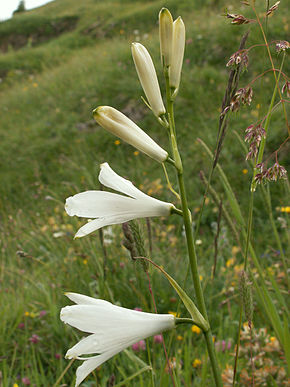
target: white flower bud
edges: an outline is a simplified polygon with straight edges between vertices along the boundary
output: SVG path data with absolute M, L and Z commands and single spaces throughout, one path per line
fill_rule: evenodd
M 172 60 L 171 65 L 169 69 L 169 78 L 170 86 L 175 88 L 175 90 L 179 88 L 181 72 L 183 60 L 185 43 L 185 26 L 180 16 L 173 22 L 173 31 L 172 54 Z
M 153 62 L 150 55 L 147 50 L 142 44 L 138 43 L 132 43 L 132 54 L 138 76 L 141 84 L 150 106 L 154 114 L 158 117 L 166 113 L 165 108 L 162 99 L 158 81 L 156 73 Z
M 100 106 L 93 111 L 93 115 L 98 124 L 102 126 L 102 127 L 123 140 L 154 159 L 159 162 L 163 162 L 168 158 L 168 153 L 164 150 L 157 144 L 140 128 L 132 121 L 122 113 L 115 109 L 111 107 L 107 106 Z
M 162 8 L 159 14 L 159 31 L 160 45 L 161 61 L 164 66 L 168 66 L 171 64 L 172 50 L 173 27 L 173 20 L 171 14 L 168 9 L 164 8 Z

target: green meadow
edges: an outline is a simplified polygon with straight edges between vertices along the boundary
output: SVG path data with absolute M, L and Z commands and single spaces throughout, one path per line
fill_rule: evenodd
M 146 275 L 141 264 L 131 259 L 123 244 L 122 225 L 109 227 L 74 241 L 73 236 L 85 220 L 68 216 L 64 210 L 65 199 L 79 192 L 101 188 L 98 181 L 99 165 L 106 162 L 119 174 L 153 197 L 180 206 L 176 198 L 168 188 L 162 166 L 124 142 L 120 141 L 95 123 L 91 111 L 99 105 L 111 105 L 126 114 L 162 147 L 169 150 L 167 134 L 141 100 L 143 93 L 132 61 L 130 44 L 138 40 L 151 52 L 163 95 L 165 88 L 160 60 L 158 33 L 158 12 L 166 6 L 175 18 L 180 15 L 186 26 L 186 44 L 181 86 L 175 105 L 177 137 L 184 164 L 184 171 L 193 222 L 197 222 L 205 188 L 200 176 L 200 170 L 208 177 L 212 160 L 204 145 L 214 152 L 222 103 L 231 70 L 226 65 L 231 55 L 238 50 L 242 36 L 249 31 L 246 47 L 264 43 L 257 23 L 234 25 L 223 14 L 227 11 L 255 18 L 250 8 L 238 1 L 142 0 L 56 0 L 44 6 L 15 15 L 12 19 L 0 23 L 0 174 L 1 178 L 0 191 L 0 386 L 13 387 L 29 385 L 38 387 L 74 386 L 76 367 L 82 363 L 76 359 L 65 372 L 70 361 L 64 358 L 66 351 L 85 335 L 59 321 L 59 310 L 70 303 L 63 294 L 70 291 L 105 299 L 123 307 L 153 312 L 153 304 Z M 275 85 L 272 71 L 253 83 L 253 100 L 250 106 L 242 106 L 238 112 L 231 113 L 219 160 L 219 167 L 215 169 L 202 217 L 196 245 L 200 276 L 225 386 L 230 386 L 238 329 L 240 305 L 239 272 L 243 267 L 244 233 L 247 222 L 253 165 L 245 160 L 248 144 L 244 142 L 245 129 L 267 114 Z M 250 269 L 258 285 L 253 287 L 253 333 L 249 334 L 245 315 L 238 368 L 238 386 L 251 385 L 251 374 L 255 372 L 256 386 L 287 386 L 287 351 L 285 347 L 287 327 L 287 282 L 283 258 L 287 260 L 289 204 L 289 182 L 283 179 L 258 186 L 255 196 L 251 242 L 263 274 L 262 278 L 249 253 Z M 126 350 L 102 365 L 83 382 L 82 386 L 151 386 L 152 373 L 156 386 L 172 386 L 163 346 L 150 337 L 145 351 Z M 214 386 L 202 333 L 195 327 L 182 326 L 163 335 L 176 386 Z M 143 232 L 149 257 L 183 285 L 187 269 L 187 253 L 181 216 L 172 215 L 168 218 L 150 218 L 151 239 L 149 244 L 146 220 L 137 221 Z M 179 304 L 177 295 L 164 276 L 154 267 L 150 267 L 149 276 L 159 313 L 177 313 L 188 318 L 186 309 Z M 283 107 L 280 103 L 271 115 L 264 156 L 272 167 L 275 161 L 273 154 L 288 137 Z M 264 46 L 258 46 L 249 51 L 249 67 L 240 76 L 239 88 L 272 67 Z M 280 7 L 268 20 L 266 30 L 268 41 L 285 40 L 289 31 L 286 1 L 281 1 Z M 289 147 L 286 143 L 278 152 L 279 164 L 289 167 Z M 270 45 L 274 66 L 279 69 L 283 53 L 277 54 L 274 45 Z M 261 294 L 266 291 L 278 313 L 269 312 Z M 195 299 L 190 275 L 185 284 L 186 292 Z M 174 169 L 168 166 L 169 177 L 177 191 Z M 263 1 L 257 0 L 255 4 L 260 15 L 265 11 Z M 290 70 L 286 51 L 283 72 Z M 222 175 L 226 177 L 231 189 L 226 188 Z

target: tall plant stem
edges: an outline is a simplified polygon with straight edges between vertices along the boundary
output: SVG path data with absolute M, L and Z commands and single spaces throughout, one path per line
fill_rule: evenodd
M 226 123 L 226 119 L 225 118 L 222 122 L 218 135 L 218 136 L 216 144 L 216 148 L 215 153 L 211 167 L 207 181 L 206 187 L 204 193 L 202 202 L 201 207 L 199 213 L 198 219 L 196 224 L 194 236 L 194 240 L 196 240 L 199 230 L 202 216 L 205 203 L 208 193 L 212 178 L 214 170 L 216 165 L 215 161 L 219 143 L 223 134 L 223 131 Z
M 195 249 L 194 237 L 193 235 L 191 218 L 187 202 L 186 191 L 184 182 L 182 161 L 178 149 L 175 129 L 174 114 L 174 107 L 173 109 L 174 102 L 172 98 L 169 82 L 168 72 L 165 70 L 167 104 L 171 144 L 174 160 L 176 164 L 179 187 L 185 230 L 189 260 L 196 297 L 197 306 L 199 310 L 208 323 L 208 318 L 202 289 L 199 277 L 197 263 L 197 257 Z M 206 341 L 207 347 L 215 381 L 217 387 L 222 387 L 222 381 L 220 372 L 215 352 L 211 329 L 209 329 L 204 335 Z
M 244 271 L 248 270 L 247 269 L 248 261 L 248 255 L 250 243 L 250 239 L 252 227 L 253 212 L 254 196 L 254 192 L 250 192 L 250 201 L 249 208 L 248 221 L 247 230 L 246 243 L 244 257 Z M 242 323 L 243 309 L 243 305 L 241 302 L 240 309 L 239 319 L 238 334 L 235 357 L 234 369 L 233 380 L 233 387 L 235 386 L 235 381 L 236 377 L 238 360 L 240 343 L 240 335 Z

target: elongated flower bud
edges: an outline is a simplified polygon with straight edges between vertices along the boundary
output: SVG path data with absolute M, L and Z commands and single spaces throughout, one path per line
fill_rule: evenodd
M 122 113 L 115 109 L 111 107 L 107 106 L 100 106 L 93 111 L 93 115 L 98 124 L 102 126 L 102 127 L 123 140 L 154 159 L 159 162 L 163 162 L 168 158 L 168 153 L 164 150 L 157 144 L 140 128 L 132 121 Z
M 165 113 L 165 108 L 162 99 L 158 81 L 156 73 L 153 62 L 150 55 L 147 50 L 142 44 L 138 43 L 132 43 L 132 54 L 138 76 L 143 89 L 146 96 L 153 112 L 157 117 Z
M 169 78 L 170 86 L 175 88 L 175 90 L 179 88 L 181 72 L 183 60 L 185 43 L 185 26 L 180 16 L 173 22 L 173 31 L 172 54 L 172 60 L 171 65 L 169 69 Z
M 160 45 L 161 61 L 163 65 L 164 66 L 168 66 L 171 64 L 172 50 L 173 27 L 173 20 L 171 14 L 168 9 L 164 8 L 162 8 L 159 14 L 159 31 Z

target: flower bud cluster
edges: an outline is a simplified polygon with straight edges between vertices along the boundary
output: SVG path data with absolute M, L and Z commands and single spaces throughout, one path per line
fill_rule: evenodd
M 230 19 L 232 19 L 231 24 L 239 25 L 243 24 L 247 24 L 254 21 L 254 20 L 246 18 L 242 15 L 238 14 L 231 14 L 227 13 L 225 16 Z
M 277 181 L 278 178 L 281 178 L 285 179 L 287 174 L 287 173 L 286 169 L 282 166 L 280 165 L 278 161 L 276 161 L 274 165 L 272 167 L 268 168 L 265 167 L 264 163 L 260 163 L 256 165 L 256 169 L 260 170 L 258 171 L 260 172 L 255 175 L 255 181 L 260 184 L 262 180 L 271 181 Z
M 289 42 L 285 40 L 281 40 L 276 43 L 276 51 L 278 52 L 285 51 L 285 50 L 290 48 L 290 44 Z
M 256 125 L 256 126 L 252 124 L 247 128 L 245 132 L 246 132 L 245 138 L 244 138 L 246 142 L 250 142 L 249 152 L 246 157 L 246 160 L 252 159 L 256 157 L 257 155 L 259 146 L 261 141 L 264 136 L 265 139 L 266 134 L 265 129 L 260 125 Z
M 235 111 L 237 111 L 240 107 L 241 104 L 246 104 L 250 105 L 252 101 L 253 93 L 253 91 L 251 87 L 246 87 L 244 88 L 240 88 L 236 93 L 232 99 L 230 103 L 230 110 L 234 112 Z
M 239 64 L 243 67 L 247 68 L 249 63 L 248 52 L 248 50 L 244 49 L 246 50 L 239 50 L 233 54 L 231 56 L 227 64 L 226 65 L 227 67 L 239 65 Z
M 266 14 L 266 16 L 268 16 L 278 9 L 278 7 L 280 3 L 280 1 L 277 1 L 274 5 L 269 8 Z
M 288 81 L 286 81 L 282 88 L 282 93 L 284 94 L 286 92 L 287 97 L 290 98 L 290 82 Z

